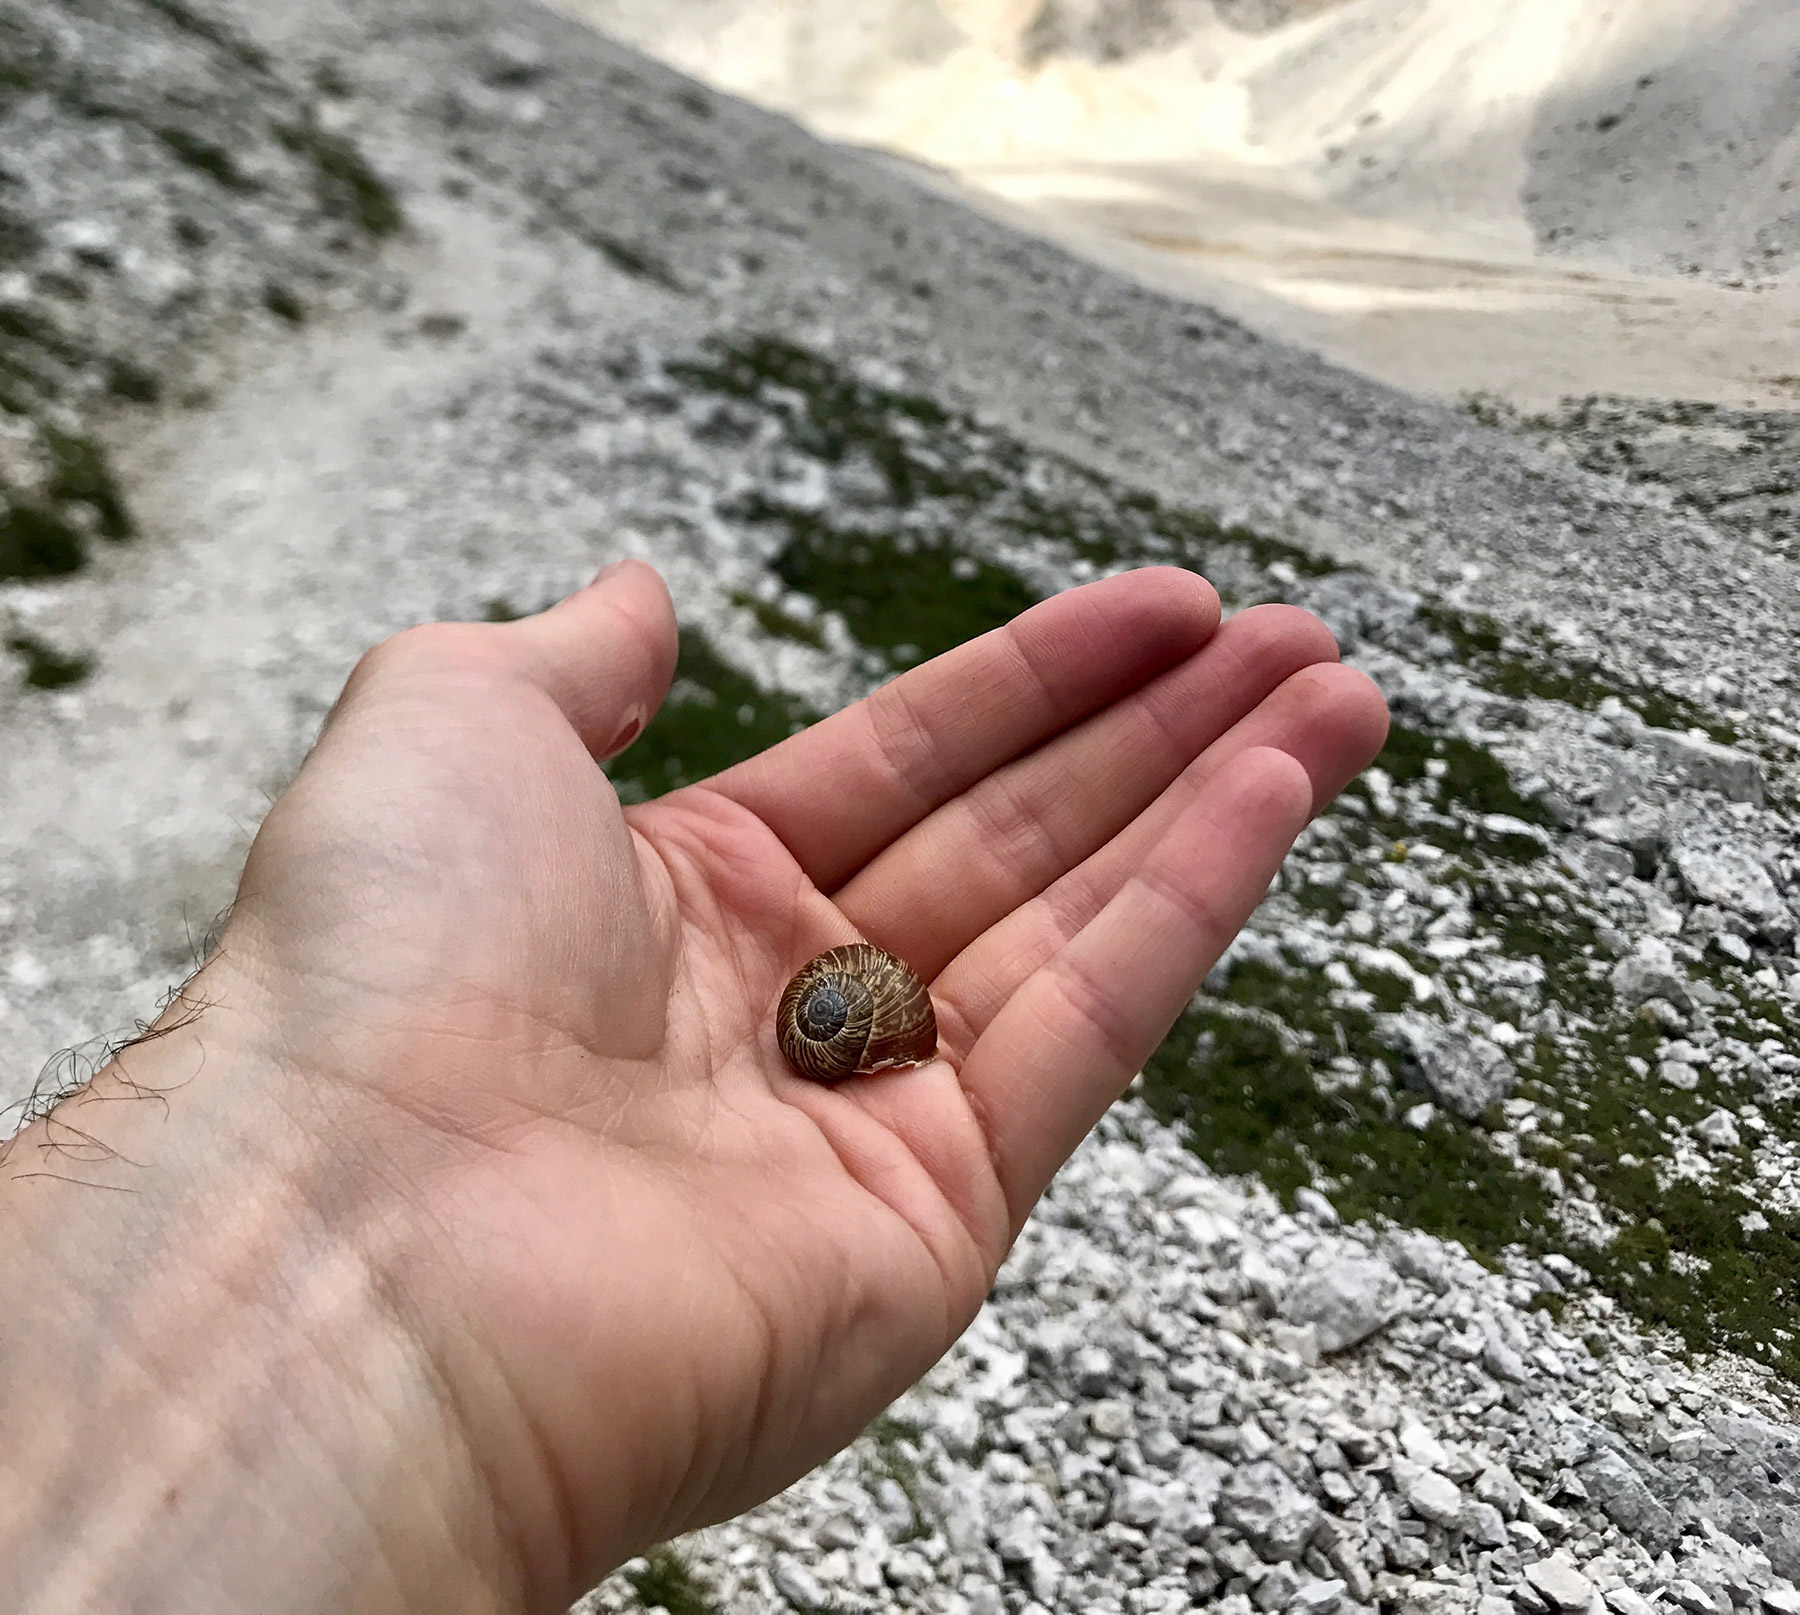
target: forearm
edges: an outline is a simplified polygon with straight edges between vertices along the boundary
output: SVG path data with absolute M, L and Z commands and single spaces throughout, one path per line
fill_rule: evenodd
M 127 1609 L 205 1611 L 493 1611 L 524 1607 L 522 1579 L 430 1361 L 396 1304 L 365 1239 L 351 1238 L 319 1198 L 331 1180 L 273 1081 L 206 1018 L 142 1047 L 12 1142 L 0 1172 L 0 1607 L 40 1613 Z

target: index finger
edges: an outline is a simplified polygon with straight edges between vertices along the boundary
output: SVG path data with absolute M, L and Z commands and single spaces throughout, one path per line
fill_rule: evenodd
M 707 786 L 748 808 L 775 832 L 818 888 L 829 895 L 906 830 L 995 769 L 1119 698 L 1197 650 L 1219 626 L 1219 597 L 1201 577 L 1176 568 L 1159 567 L 1124 573 L 1054 596 L 1004 626 L 908 672 L 855 705 L 715 778 Z

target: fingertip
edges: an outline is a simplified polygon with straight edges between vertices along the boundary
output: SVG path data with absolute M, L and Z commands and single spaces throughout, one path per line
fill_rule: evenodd
M 1374 680 L 1360 669 L 1342 668 L 1339 676 L 1347 681 L 1339 696 L 1347 709 L 1346 728 L 1357 743 L 1354 750 L 1363 757 L 1357 768 L 1358 772 L 1370 765 L 1386 745 L 1391 726 L 1390 712 L 1385 696 Z
M 1297 835 L 1314 813 L 1314 781 L 1303 763 L 1291 753 L 1273 746 L 1256 746 L 1243 753 L 1228 774 L 1229 786 L 1238 796 L 1232 810 L 1246 815 L 1247 822 L 1260 822 L 1279 827 L 1292 826 L 1289 836 Z
M 1216 590 L 1202 575 L 1184 568 L 1167 565 L 1138 567 L 1115 575 L 1101 583 L 1120 584 L 1200 626 L 1203 636 L 1208 636 L 1218 627 L 1222 614 L 1221 600 Z
M 1235 632 L 1242 633 L 1252 626 L 1282 646 L 1293 660 L 1309 663 L 1339 663 L 1341 651 L 1335 636 L 1326 624 L 1313 613 L 1287 603 L 1273 602 L 1248 607 L 1234 615 L 1231 620 Z
M 679 652 L 678 627 L 670 594 L 658 570 L 644 562 L 629 558 L 604 567 L 588 585 L 537 616 L 510 626 L 530 652 L 540 680 L 562 707 L 592 753 L 604 761 L 631 744 L 659 708 L 672 681 Z

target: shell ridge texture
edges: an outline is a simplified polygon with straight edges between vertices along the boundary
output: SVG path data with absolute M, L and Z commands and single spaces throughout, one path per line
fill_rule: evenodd
M 934 1057 L 938 1045 L 935 1015 L 925 986 L 904 962 L 868 943 L 855 943 L 828 950 L 804 966 L 787 985 L 777 1010 L 777 1040 L 790 1065 L 804 1077 L 830 1084 L 854 1075 L 922 1063 Z M 840 1025 L 836 1003 L 828 999 L 810 1015 L 807 1010 L 817 994 L 840 994 L 844 1010 Z

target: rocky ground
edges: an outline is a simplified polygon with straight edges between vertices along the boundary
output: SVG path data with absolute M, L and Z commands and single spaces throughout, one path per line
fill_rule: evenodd
M 0 0 L 0 623 L 16 672 L 0 699 L 0 1048 L 10 1098 L 55 1051 L 129 1024 L 188 965 L 253 830 L 359 650 L 408 621 L 533 610 L 621 552 L 649 556 L 671 577 L 683 620 L 683 663 L 665 716 L 613 769 L 627 798 L 700 777 L 1059 587 L 1148 559 L 1203 569 L 1233 607 L 1283 597 L 1317 609 L 1391 697 L 1397 727 L 1380 765 L 1304 838 L 1273 893 L 1120 1110 L 1060 1180 L 968 1340 L 856 1449 L 754 1515 L 626 1568 L 596 1608 L 946 1610 L 1420 1607 L 1464 1615 L 1799 1611 L 1800 1062 L 1798 564 L 1769 516 L 1747 520 L 1679 455 L 1658 461 L 1600 407 L 1518 434 L 1385 390 L 1072 259 L 538 12 L 448 0 L 382 7 L 74 0 L 51 13 Z M 39 1103 L 82 1066 L 53 1062 Z
M 1672 507 L 1693 511 L 1714 524 L 1792 561 L 1800 555 L 1800 413 L 1738 409 L 1709 404 L 1598 396 L 1565 401 L 1558 410 L 1522 413 L 1490 397 L 1471 397 L 1464 406 L 1478 418 L 1520 434 L 1594 472 L 1666 498 Z

